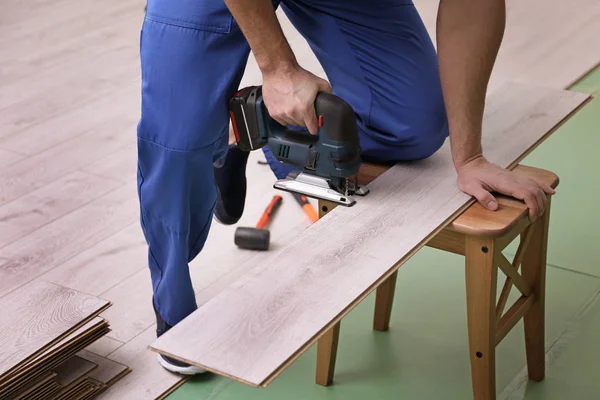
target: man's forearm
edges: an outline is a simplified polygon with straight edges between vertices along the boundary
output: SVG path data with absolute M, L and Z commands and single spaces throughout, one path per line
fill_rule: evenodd
M 487 87 L 493 66 L 503 37 L 505 24 L 505 0 L 441 0 L 438 14 L 437 29 L 437 39 L 440 74 L 448 118 L 453 159 L 457 169 L 482 154 L 481 141 L 482 121 Z
M 225 0 L 226 4 L 242 31 L 248 41 L 259 67 L 263 73 L 267 73 L 282 69 L 286 69 L 297 65 L 295 57 L 283 33 L 272 4 L 272 0 Z

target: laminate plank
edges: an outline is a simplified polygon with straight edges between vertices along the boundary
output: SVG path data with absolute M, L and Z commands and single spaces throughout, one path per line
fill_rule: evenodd
M 46 393 L 50 391 L 54 392 L 60 390 L 60 386 L 56 383 L 55 378 L 55 374 L 49 374 L 40 381 L 29 388 L 15 397 L 11 395 L 11 400 L 25 400 L 34 398 L 42 393 Z
M 132 370 L 127 366 L 112 360 L 84 350 L 78 354 L 78 356 L 89 362 L 96 364 L 99 368 L 93 371 L 89 375 L 89 377 L 105 385 L 109 386 L 115 383 L 119 379 Z
M 568 2 L 553 2 L 550 8 L 545 0 L 531 0 L 525 1 L 507 0 L 507 20 L 504 38 L 495 64 L 488 90 L 493 91 L 509 81 L 517 81 L 560 89 L 566 88 L 600 62 L 600 54 L 589 50 L 600 48 L 600 26 L 597 22 L 600 17 L 600 3 L 596 0 L 579 0 L 576 6 Z M 415 3 L 431 37 L 436 40 L 436 19 L 439 0 L 422 0 Z
M 93 163 L 82 168 L 83 171 L 95 174 L 107 178 L 119 180 L 123 182 L 135 182 L 137 178 L 137 148 L 135 144 L 132 144 L 111 153 Z
M 135 221 L 119 231 L 74 256 L 40 277 L 45 280 L 91 294 L 101 296 L 115 286 L 123 282 L 142 269 L 147 269 L 147 246 L 139 222 Z M 112 326 L 116 323 L 109 318 Z
M 138 117 L 132 116 L 126 116 L 107 121 L 104 125 L 99 125 L 86 132 L 47 150 L 4 168 L 0 177 L 0 206 L 18 198 L 90 163 L 107 154 L 124 146 L 134 140 L 129 134 L 134 127 Z M 84 124 L 81 120 L 78 124 Z
M 371 193 L 351 208 L 338 207 L 284 248 L 269 253 L 248 273 L 177 325 L 150 346 L 153 350 L 176 357 L 253 386 L 266 385 L 381 282 L 394 272 L 432 237 L 474 201 L 458 190 L 449 148 L 447 144 L 433 156 L 418 162 L 397 164 L 371 184 Z M 510 167 L 539 144 L 562 121 L 588 99 L 588 95 L 523 85 L 508 85 L 490 95 L 484 119 L 483 147 L 490 160 L 504 167 Z M 337 245 L 322 238 L 336 238 Z
M 121 347 L 124 343 L 106 336 L 102 337 L 87 347 L 86 346 L 86 350 L 102 357 L 107 357 L 111 353 Z
M 154 325 L 130 341 L 109 356 L 108 358 L 115 361 L 130 367 L 132 371 L 126 376 L 114 385 L 98 396 L 98 399 L 110 400 L 115 399 L 152 399 L 161 398 L 166 393 L 170 392 L 180 385 L 185 381 L 181 376 L 168 372 L 158 364 L 155 353 L 148 351 L 147 346 L 156 338 L 155 325 Z
M 74 210 L 122 185 L 117 181 L 103 178 L 80 171 L 76 171 L 48 185 L 42 187 L 10 203 L 0 206 L 0 249 L 10 243 L 32 232 L 38 228 Z
M 3 248 L 0 263 L 0 297 L 50 270 L 76 255 L 138 220 L 138 205 L 135 185 L 126 185 L 109 193 L 66 215 L 40 228 L 19 240 Z
M 128 73 L 130 78 L 139 75 L 139 61 L 136 69 L 136 50 L 139 54 L 139 45 L 136 49 L 136 39 L 134 35 L 122 37 L 116 37 L 121 41 L 104 42 L 100 48 L 102 52 L 100 57 L 84 53 L 80 59 L 67 65 L 60 64 L 42 69 L 38 69 L 36 74 L 22 72 L 27 81 L 26 85 L 19 79 L 6 79 L 6 83 L 1 87 L 0 106 L 0 115 L 12 107 L 27 102 L 33 103 L 34 107 L 32 111 L 36 110 L 35 104 L 44 100 L 48 103 L 48 92 L 56 94 L 51 99 L 64 101 L 85 102 L 92 95 L 98 94 L 88 91 L 92 84 L 94 89 L 102 89 L 106 87 L 98 84 L 107 84 L 106 88 L 111 87 L 118 87 L 118 78 L 122 76 L 124 72 Z M 82 42 L 79 48 L 84 49 L 89 44 Z M 131 30 L 133 24 L 126 19 L 127 24 Z M 72 86 L 76 81 L 81 87 Z M 69 95 L 76 95 L 73 99 L 68 99 Z M 62 55 L 56 55 L 58 60 L 60 60 Z M 57 93 L 58 88 L 63 90 Z M 119 23 L 124 26 L 124 21 Z
M 69 0 L 60 0 L 48 2 L 40 8 L 29 3 L 27 7 L 3 6 L 2 18 L 3 22 L 0 26 L 0 50 L 5 58 L 10 61 L 10 48 L 14 49 L 15 55 L 20 55 L 45 48 L 52 48 L 63 42 L 68 43 L 90 31 L 92 27 L 108 25 L 116 20 L 121 15 L 134 11 L 136 5 L 139 11 L 139 4 L 132 0 L 101 4 L 95 3 L 91 0 L 74 2 Z M 19 46 L 26 47 L 20 51 Z M 12 14 L 12 18 L 7 17 Z
M 93 371 L 99 368 L 99 365 L 87 359 L 77 356 L 73 356 L 52 371 L 56 374 L 56 380 L 61 386 L 65 387 L 70 385 L 79 380 L 84 378 Z
M 9 106 L 0 110 L 0 137 L 18 133 L 23 130 L 33 126 L 76 107 L 83 102 L 92 101 L 117 90 L 121 87 L 137 81 L 135 69 L 130 66 L 131 62 L 123 64 L 118 61 L 123 58 L 132 57 L 129 50 L 116 52 L 112 57 L 101 57 L 99 60 L 105 60 L 106 65 L 99 66 L 101 71 L 106 71 L 95 76 L 89 76 L 85 79 L 74 79 L 47 89 L 61 94 L 50 98 L 46 96 L 34 97 Z M 83 67 L 84 72 L 89 67 Z M 102 65 L 101 61 L 96 62 Z
M 135 274 L 117 285 L 113 288 L 101 294 L 101 297 L 109 299 L 114 303 L 111 309 L 107 310 L 104 315 L 111 323 L 112 331 L 108 336 L 112 338 L 123 342 L 127 342 L 138 335 L 156 322 L 156 320 L 152 306 L 152 285 L 149 268 L 145 267 Z M 140 261 L 145 261 L 148 256 L 140 258 Z
M 2 393 L 7 394 L 11 393 L 16 394 L 23 392 L 24 389 L 33 385 L 61 364 L 94 341 L 109 332 L 108 323 L 102 318 L 96 317 L 69 335 L 64 339 L 56 343 L 26 364 L 11 372 L 10 376 L 0 382 L 0 389 Z
M 9 30 L 8 26 L 0 25 L 0 33 L 7 32 L 4 36 L 11 39 L 3 43 L 0 35 L 0 57 L 8 60 L 0 65 L 0 80 L 7 82 L 14 82 L 61 65 L 67 67 L 92 59 L 99 58 L 108 50 L 128 45 L 135 52 L 136 32 L 140 29 L 142 16 L 138 2 L 130 1 L 103 3 L 100 10 L 95 11 L 91 9 L 83 10 L 84 16 L 74 15 L 72 9 L 84 2 L 73 2 L 69 0 L 61 2 L 71 8 L 70 12 L 59 15 L 70 15 L 70 20 L 66 23 L 58 23 L 58 6 L 51 17 L 45 12 L 39 19 L 30 15 L 22 22 L 36 24 L 33 28 L 44 23 L 50 22 L 54 25 L 42 30 L 32 29 L 19 35 L 16 30 Z M 26 12 L 31 13 L 32 6 Z
M 9 295 L 1 298 L 0 319 L 3 326 L 0 330 L 0 378 L 5 378 L 10 371 L 20 367 L 51 346 L 64 338 L 95 315 L 110 305 L 108 301 L 44 281 L 34 281 L 16 290 Z
M 10 165 L 15 163 L 20 160 L 21 160 L 25 157 L 24 156 L 11 151 L 6 150 L 0 148 L 0 168 L 3 168 Z
M 35 124 L 24 129 L 14 132 L 5 132 L 4 136 L 0 134 L 0 147 L 22 154 L 35 155 L 67 141 L 77 136 L 95 129 L 97 134 L 101 134 L 103 128 L 108 131 L 119 128 L 120 121 L 129 121 L 131 132 L 135 132 L 135 121 L 140 105 L 139 96 L 135 96 L 137 86 L 133 84 L 120 85 L 118 90 L 108 93 L 93 100 L 87 101 L 44 120 L 37 120 Z M 134 142 L 135 137 L 131 134 L 130 141 Z

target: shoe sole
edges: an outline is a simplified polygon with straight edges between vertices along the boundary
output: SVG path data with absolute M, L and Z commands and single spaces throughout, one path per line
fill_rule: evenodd
M 160 354 L 157 354 L 157 359 L 160 365 L 167 370 L 171 372 L 189 376 L 194 375 L 202 374 L 207 372 L 206 370 L 196 366 L 182 367 L 176 366 L 167 362 Z

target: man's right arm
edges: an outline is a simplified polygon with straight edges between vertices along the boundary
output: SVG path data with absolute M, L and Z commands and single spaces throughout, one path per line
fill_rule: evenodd
M 224 0 L 227 6 L 238 24 L 250 46 L 263 76 L 263 98 L 270 115 L 282 125 L 306 126 L 313 135 L 318 129 L 316 114 L 314 110 L 314 102 L 316 95 L 319 91 L 332 92 L 328 82 L 316 76 L 300 67 L 287 40 L 284 35 L 278 20 L 271 0 Z

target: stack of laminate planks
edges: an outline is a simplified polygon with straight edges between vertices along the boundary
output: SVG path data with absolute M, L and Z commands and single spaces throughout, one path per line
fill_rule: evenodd
M 33 281 L 0 298 L 0 399 L 31 400 L 61 399 L 91 399 L 97 395 L 130 371 L 128 367 L 86 351 L 85 348 L 109 332 L 109 323 L 98 315 L 110 306 L 110 302 L 61 286 L 43 281 Z

